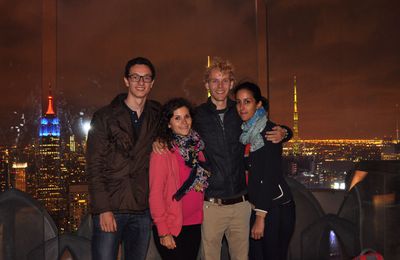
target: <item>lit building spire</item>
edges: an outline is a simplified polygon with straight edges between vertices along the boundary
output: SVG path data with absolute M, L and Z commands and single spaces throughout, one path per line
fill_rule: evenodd
M 56 114 L 55 115 L 53 99 L 51 92 L 51 84 L 49 84 L 48 106 L 45 114 L 40 120 L 39 136 L 42 137 L 46 137 L 50 136 L 55 137 L 59 137 L 60 135 L 60 122 Z
M 293 135 L 294 140 L 298 140 L 299 138 L 298 120 L 299 120 L 298 114 L 297 101 L 297 83 L 296 76 L 294 76 L 294 104 L 293 125 L 293 131 L 294 137 Z
M 398 144 L 400 143 L 399 140 L 399 118 L 398 120 L 399 114 L 399 104 L 396 104 L 396 143 Z
M 294 77 L 294 100 L 293 122 L 293 155 L 297 156 L 300 152 L 300 149 L 298 121 L 299 120 L 297 104 L 297 80 L 295 75 Z
M 48 115 L 53 115 L 55 114 L 53 106 L 53 98 L 51 92 L 51 85 L 49 85 L 49 89 L 48 104 L 47 110 L 45 114 Z
M 208 69 L 211 65 L 211 57 L 209 56 L 207 56 L 207 67 Z M 207 97 L 210 97 L 210 92 L 211 91 L 207 90 Z

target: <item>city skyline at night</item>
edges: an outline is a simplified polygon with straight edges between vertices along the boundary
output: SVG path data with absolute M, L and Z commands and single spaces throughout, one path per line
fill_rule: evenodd
M 70 122 L 60 121 L 61 112 L 56 113 L 53 107 L 58 101 L 49 95 L 47 99 L 46 113 L 39 117 L 35 136 L 30 143 L 25 144 L 6 146 L 0 145 L 0 193 L 10 189 L 17 189 L 25 192 L 44 206 L 56 225 L 60 234 L 76 232 L 89 212 L 90 199 L 86 171 L 85 148 L 85 134 L 76 130 L 69 129 Z M 362 161 L 400 160 L 400 144 L 390 138 L 385 140 L 379 139 L 332 139 L 310 140 L 302 139 L 298 132 L 295 138 L 284 145 L 283 154 L 283 170 L 285 175 L 296 180 L 311 191 L 329 190 L 334 191 L 343 191 L 347 189 L 351 175 L 358 168 L 357 164 Z M 294 98 L 294 124 L 302 124 L 296 112 L 296 98 Z M 81 119 L 76 121 L 83 127 L 84 123 Z

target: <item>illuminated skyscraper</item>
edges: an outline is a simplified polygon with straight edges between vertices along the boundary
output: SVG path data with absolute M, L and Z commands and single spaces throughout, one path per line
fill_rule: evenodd
M 294 118 L 293 125 L 293 138 L 294 140 L 298 140 L 299 138 L 298 119 L 299 119 L 298 115 L 297 100 L 297 83 L 296 76 L 294 76 L 294 109 L 293 120 Z
M 69 188 L 68 198 L 69 216 L 69 226 L 72 231 L 76 231 L 81 223 L 83 217 L 88 213 L 89 205 L 89 196 L 88 185 L 70 185 Z
M 396 143 L 398 144 L 400 143 L 399 134 L 399 104 L 396 104 Z
M 207 68 L 209 68 L 211 64 L 211 57 L 209 56 L 207 56 Z M 207 90 L 207 97 L 210 97 L 210 92 L 211 91 Z
M 26 173 L 27 163 L 25 162 L 23 163 L 13 163 L 12 168 L 12 173 L 14 181 L 13 186 L 13 187 L 22 191 L 26 192 Z
M 66 217 L 66 196 L 64 175 L 62 173 L 61 168 L 60 149 L 61 151 L 60 132 L 60 122 L 54 110 L 53 102 L 53 98 L 50 93 L 48 97 L 48 105 L 46 113 L 40 120 L 39 135 L 39 144 L 38 157 L 37 155 L 38 171 L 36 177 L 36 196 L 38 200 L 42 202 L 62 232 L 65 227 Z
M 9 169 L 8 149 L 0 147 L 0 192 L 4 191 L 10 188 L 10 177 L 8 167 Z
M 299 131 L 298 124 L 299 118 L 298 114 L 297 97 L 297 80 L 295 75 L 294 78 L 294 103 L 293 122 L 293 153 L 294 155 L 298 155 L 300 152 L 300 148 Z
M 59 141 L 60 133 L 60 124 L 59 120 L 54 111 L 53 104 L 53 98 L 50 93 L 48 97 L 48 106 L 47 111 L 40 121 L 39 137 L 52 137 Z
M 71 135 L 69 139 L 69 143 L 68 145 L 69 149 L 71 152 L 75 152 L 76 151 L 76 147 L 75 136 L 73 135 Z

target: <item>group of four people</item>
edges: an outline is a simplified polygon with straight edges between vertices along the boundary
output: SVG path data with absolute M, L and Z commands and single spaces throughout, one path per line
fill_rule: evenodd
M 152 223 L 155 244 L 163 259 L 196 259 L 201 244 L 201 259 L 220 259 L 222 238 L 226 236 L 231 259 L 286 259 L 289 242 L 294 229 L 295 215 L 294 203 L 290 190 L 283 177 L 281 162 L 282 142 L 289 140 L 291 136 L 290 128 L 275 125 L 268 118 L 268 101 L 262 97 L 258 86 L 249 82 L 242 83 L 234 88 L 235 101 L 228 98 L 235 82 L 233 66 L 225 60 L 216 57 L 206 70 L 204 83 L 211 97 L 194 110 L 188 101 L 182 98 L 174 98 L 162 106 L 157 102 L 147 99 L 156 75 L 154 66 L 148 59 L 139 57 L 129 61 L 125 68 L 124 81 L 129 92 L 117 96 L 109 105 L 97 111 L 93 116 L 87 144 L 87 167 L 93 222 L 92 259 L 116 259 L 120 242 L 123 242 L 125 259 L 145 259 L 149 242 Z

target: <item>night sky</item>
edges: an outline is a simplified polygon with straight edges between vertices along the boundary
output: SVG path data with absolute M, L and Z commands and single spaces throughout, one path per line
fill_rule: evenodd
M 257 80 L 256 34 L 254 1 L 236 0 L 171 0 L 167 1 L 133 0 L 108 1 L 104 0 L 87 0 L 83 1 L 58 1 L 57 50 L 57 83 L 53 90 L 59 112 L 64 112 L 64 117 L 74 119 L 79 111 L 84 111 L 87 118 L 94 110 L 110 102 L 117 93 L 126 91 L 122 80 L 124 66 L 127 60 L 136 56 L 144 56 L 153 60 L 158 73 L 151 97 L 162 102 L 173 96 L 183 96 L 198 104 L 204 101 L 206 94 L 202 79 L 208 55 L 228 58 L 235 65 L 237 80 Z M 292 126 L 293 96 L 293 76 L 297 75 L 297 82 L 300 137 L 309 139 L 322 138 L 381 138 L 385 136 L 395 136 L 396 120 L 400 116 L 395 104 L 400 104 L 400 32 L 400 3 L 394 0 L 341 1 L 337 0 L 269 0 L 269 49 L 271 117 L 275 122 Z M 27 122 L 25 131 L 37 131 L 28 127 L 40 116 L 42 84 L 41 77 L 41 1 L 0 1 L 0 83 L 2 94 L 0 98 L 0 145 L 9 139 L 10 126 L 17 122 L 23 112 Z

